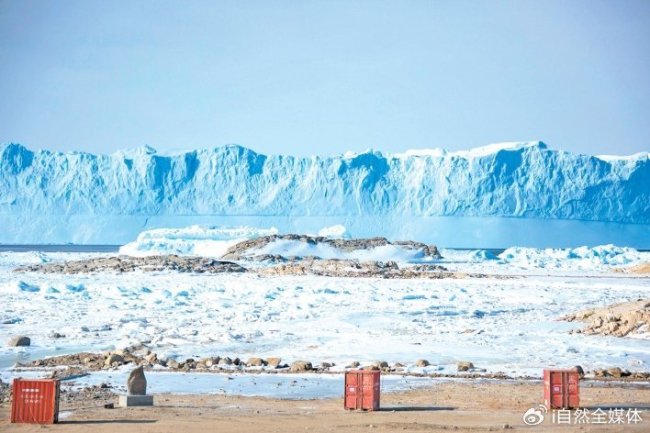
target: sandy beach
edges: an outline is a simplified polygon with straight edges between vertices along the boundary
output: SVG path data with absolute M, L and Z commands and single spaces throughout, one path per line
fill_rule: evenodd
M 509 381 L 505 382 L 442 382 L 432 387 L 405 392 L 382 394 L 382 409 L 377 412 L 351 412 L 343 409 L 341 398 L 313 400 L 281 400 L 253 397 L 230 397 L 206 395 L 179 395 L 167 394 L 155 395 L 155 407 L 104 409 L 104 404 L 117 401 L 117 397 L 106 397 L 62 402 L 60 424 L 47 426 L 12 424 L 8 422 L 10 407 L 7 403 L 0 406 L 0 430 L 8 432 L 48 431 L 75 432 L 182 432 L 186 433 L 211 431 L 244 433 L 249 432 L 349 432 L 370 431 L 399 432 L 498 431 L 502 430 L 584 432 L 646 432 L 650 423 L 650 388 L 637 385 L 614 383 L 583 383 L 581 391 L 581 406 L 592 412 L 600 408 L 608 415 L 610 408 L 639 409 L 642 422 L 629 424 L 624 416 L 622 424 L 574 424 L 568 425 L 553 423 L 551 413 L 539 426 L 526 426 L 521 418 L 527 410 L 542 403 L 542 385 L 538 382 Z

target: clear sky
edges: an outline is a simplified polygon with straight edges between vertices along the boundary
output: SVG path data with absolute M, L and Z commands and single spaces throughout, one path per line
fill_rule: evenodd
M 375 149 L 391 152 L 430 147 L 462 149 L 500 141 L 543 140 L 552 147 L 590 154 L 626 154 L 650 150 L 650 1 L 615 0 L 609 1 L 370 1 L 58 1 L 0 0 L 0 142 L 19 142 L 29 147 L 106 153 L 147 144 L 162 150 L 201 148 L 236 142 L 264 153 L 308 155 Z

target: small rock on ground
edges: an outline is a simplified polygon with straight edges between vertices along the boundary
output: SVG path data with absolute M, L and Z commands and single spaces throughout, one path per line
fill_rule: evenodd
M 21 347 L 30 346 L 31 344 L 31 340 L 29 337 L 25 336 L 16 336 L 12 338 L 8 341 L 8 346 L 13 347 Z

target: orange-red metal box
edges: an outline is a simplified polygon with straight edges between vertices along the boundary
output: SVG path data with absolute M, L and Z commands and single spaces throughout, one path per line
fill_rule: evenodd
M 544 398 L 545 404 L 548 409 L 570 409 L 579 407 L 579 372 L 573 369 L 560 370 L 550 369 L 544 369 Z
M 13 384 L 13 396 L 11 412 L 11 423 L 28 423 L 49 424 L 58 422 L 60 384 L 59 380 L 51 379 L 14 379 Z
M 344 409 L 379 410 L 380 404 L 380 371 L 372 371 L 353 370 L 345 372 L 345 381 L 344 404 Z

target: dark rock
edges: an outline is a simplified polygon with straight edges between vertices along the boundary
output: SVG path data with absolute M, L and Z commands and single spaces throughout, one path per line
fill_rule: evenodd
M 218 365 L 232 365 L 233 363 L 232 359 L 229 357 L 224 357 L 219 360 Z
M 16 336 L 12 338 L 8 341 L 8 346 L 13 347 L 21 347 L 30 346 L 31 344 L 31 340 L 29 337 L 25 336 Z
M 585 374 L 583 369 L 580 365 L 576 365 L 576 366 L 572 368 L 579 374 L 579 376 L 581 379 L 584 378 Z

